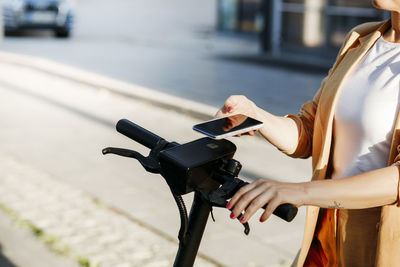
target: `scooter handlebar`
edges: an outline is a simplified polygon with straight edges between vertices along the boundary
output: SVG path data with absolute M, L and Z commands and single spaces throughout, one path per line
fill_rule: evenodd
M 122 119 L 120 120 L 119 120 L 116 126 L 116 130 L 120 133 L 133 140 L 151 149 L 155 147 L 160 140 L 162 140 L 163 139 L 159 136 L 151 132 L 132 122 L 126 119 Z
M 122 119 L 117 122 L 116 128 L 118 132 L 139 143 L 151 149 L 153 148 L 163 139 L 159 136 L 126 119 Z M 273 214 L 289 222 L 293 220 L 297 213 L 298 209 L 294 206 L 290 204 L 282 204 L 276 208 Z M 245 181 L 242 185 L 243 186 L 247 184 Z M 262 207 L 266 209 L 266 206 Z
M 285 203 L 287 204 L 282 204 L 277 207 L 273 212 L 273 214 L 288 222 L 290 222 L 294 219 L 297 214 L 298 210 L 299 209 L 291 204 Z M 262 207 L 265 209 L 266 207 L 267 206 Z

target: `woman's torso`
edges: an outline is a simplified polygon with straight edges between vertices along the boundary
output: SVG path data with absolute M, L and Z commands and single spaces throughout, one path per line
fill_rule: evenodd
M 345 83 L 341 91 L 335 113 L 334 128 L 333 159 L 333 170 L 332 179 L 344 178 L 387 166 L 393 131 L 393 126 L 399 109 L 400 65 L 400 44 L 388 43 L 381 37 L 370 50 L 358 67 Z M 358 210 L 339 210 L 337 220 L 337 253 L 339 266 L 374 266 L 376 246 L 380 217 L 380 208 Z

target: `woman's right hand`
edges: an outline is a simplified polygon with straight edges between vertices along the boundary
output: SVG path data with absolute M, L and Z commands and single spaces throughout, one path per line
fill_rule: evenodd
M 231 95 L 225 102 L 222 108 L 216 113 L 215 118 L 221 118 L 233 115 L 240 114 L 241 114 L 257 119 L 257 107 L 254 102 L 253 102 L 244 96 L 242 95 Z M 252 136 L 254 135 L 255 131 L 251 131 L 247 133 Z
M 242 114 L 260 121 L 264 123 L 264 126 L 258 130 L 261 135 L 273 145 L 287 154 L 293 154 L 298 146 L 299 134 L 298 126 L 292 118 L 276 116 L 256 106 L 256 104 L 242 95 L 233 95 L 228 98 L 221 109 L 216 113 L 215 117 L 218 118 L 226 117 L 231 115 Z M 246 134 L 254 135 L 254 131 L 251 131 Z
M 257 119 L 257 106 L 250 100 L 246 97 L 242 95 L 233 95 L 226 99 L 224 103 L 223 107 L 216 113 L 215 118 L 220 118 L 225 117 L 230 115 L 241 114 L 246 115 L 253 118 Z

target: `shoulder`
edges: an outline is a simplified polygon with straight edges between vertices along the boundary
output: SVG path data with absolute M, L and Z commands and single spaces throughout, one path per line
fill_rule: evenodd
M 388 22 L 386 19 L 385 21 L 383 21 L 369 22 L 358 25 L 352 29 L 349 33 L 357 33 L 361 36 L 364 36 L 369 34 L 372 32 L 376 31 L 381 28 L 384 24 Z
M 372 33 L 377 31 L 381 31 L 388 28 L 390 25 L 390 20 L 384 20 L 386 21 L 369 22 L 361 24 L 355 27 L 348 32 L 341 48 L 339 52 L 339 57 L 344 55 L 347 51 L 349 48 L 357 46 L 359 39 Z

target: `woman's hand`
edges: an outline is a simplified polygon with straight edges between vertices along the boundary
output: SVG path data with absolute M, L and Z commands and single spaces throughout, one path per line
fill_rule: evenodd
M 258 116 L 257 111 L 257 107 L 254 103 L 244 96 L 242 95 L 231 95 L 225 102 L 223 107 L 216 113 L 215 118 L 221 118 L 233 115 L 240 114 L 241 114 L 257 119 Z M 250 135 L 254 135 L 255 131 L 251 131 L 247 133 Z
M 264 126 L 258 130 L 265 139 L 266 139 L 280 150 L 288 154 L 294 153 L 298 145 L 299 135 L 299 130 L 298 126 L 294 120 L 286 117 L 276 116 L 256 106 L 254 102 L 251 101 L 242 95 L 233 95 L 226 100 L 223 107 L 216 113 L 215 117 L 218 118 L 226 117 L 231 115 L 242 114 L 253 118 L 264 123 Z M 246 134 L 254 135 L 254 131 L 251 131 Z
M 220 118 L 225 117 L 229 115 L 239 114 L 243 114 L 253 118 L 257 118 L 257 106 L 250 100 L 244 96 L 242 95 L 231 95 L 225 102 L 222 108 L 217 112 L 215 116 L 216 118 Z
M 241 220 L 242 223 L 247 222 L 255 213 L 259 209 L 268 204 L 265 210 L 260 218 L 260 222 L 263 222 L 269 218 L 274 210 L 281 204 L 289 203 L 297 207 L 303 205 L 304 197 L 305 194 L 301 184 L 276 182 L 264 179 L 258 179 L 241 188 L 232 198 L 226 207 L 232 211 L 231 216 L 232 219 L 237 218 L 244 210 L 245 212 Z

